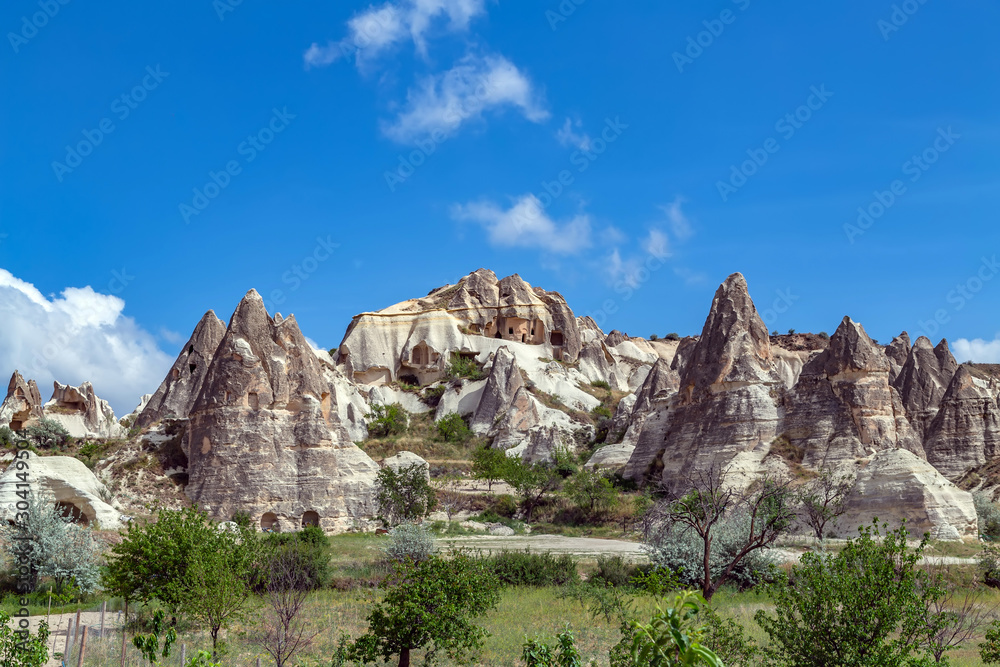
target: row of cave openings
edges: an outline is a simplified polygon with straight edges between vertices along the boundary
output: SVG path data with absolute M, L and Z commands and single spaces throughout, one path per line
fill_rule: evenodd
M 513 317 L 501 317 L 486 324 L 485 328 L 477 324 L 470 324 L 469 329 L 473 334 L 527 344 L 540 345 L 546 342 L 545 324 L 539 319 L 531 320 Z M 409 365 L 415 367 L 425 367 L 437 365 L 441 354 L 427 345 L 426 341 L 422 341 L 411 350 Z M 549 333 L 549 342 L 555 349 L 564 346 L 564 337 L 562 331 L 554 330 Z
M 282 525 L 277 515 L 272 512 L 266 512 L 261 516 L 260 523 L 261 529 L 266 532 L 281 532 Z M 303 513 L 301 520 L 301 528 L 312 527 L 319 527 L 319 513 L 310 510 Z

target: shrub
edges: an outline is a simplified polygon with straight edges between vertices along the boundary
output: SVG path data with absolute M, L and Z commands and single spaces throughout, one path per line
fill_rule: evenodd
M 389 561 L 402 561 L 408 559 L 416 562 L 420 562 L 430 557 L 435 550 L 434 539 L 430 531 L 422 525 L 410 523 L 404 523 L 392 529 L 389 533 L 389 543 L 381 549 Z
M 446 374 L 449 379 L 453 379 L 464 378 L 472 380 L 479 380 L 483 378 L 484 374 L 474 359 L 466 357 L 453 353 L 449 364 L 446 370 Z
M 604 513 L 614 505 L 618 495 L 611 481 L 598 471 L 581 469 L 567 481 L 564 489 L 566 494 L 582 511 L 587 512 L 591 515 Z
M 1000 508 L 996 504 L 992 502 L 987 494 L 982 492 L 973 493 L 974 504 L 978 518 L 979 530 L 980 534 L 990 540 L 997 540 L 1000 536 Z
M 46 419 L 42 419 L 39 424 L 27 427 L 23 432 L 27 440 L 40 447 L 62 447 L 69 441 L 69 433 L 63 426 L 54 420 Z
M 491 509 L 500 517 L 512 518 L 516 515 L 518 508 L 516 500 L 510 494 L 500 494 L 495 500 Z
M 44 667 L 49 661 L 48 639 L 50 634 L 47 622 L 42 619 L 36 634 L 32 634 L 28 631 L 15 631 L 11 624 L 11 617 L 5 612 L 0 611 L 0 664 L 12 667 Z
M 292 563 L 297 574 L 296 581 L 306 590 L 316 590 L 327 587 L 331 579 L 330 560 L 328 549 L 328 542 L 320 527 L 310 526 L 296 533 L 269 533 L 265 539 L 265 546 L 269 548 L 262 573 L 266 576 L 281 569 L 286 563 Z M 265 581 L 255 586 L 258 592 L 262 592 Z
M 379 518 L 386 526 L 393 526 L 403 522 L 411 522 L 426 516 L 436 507 L 436 495 L 427 478 L 426 466 L 418 464 L 414 464 L 397 471 L 389 467 L 382 468 L 377 475 L 375 489 L 375 497 L 379 510 Z
M 568 553 L 557 556 L 550 553 L 531 553 L 527 551 L 502 551 L 486 557 L 487 566 L 503 584 L 514 586 L 561 586 L 579 581 L 579 576 L 574 559 Z
M 678 574 L 681 583 L 688 587 L 701 588 L 704 575 L 704 543 L 692 528 L 678 525 L 656 536 L 646 548 L 654 565 L 666 568 Z M 710 559 L 710 567 L 713 581 L 721 575 L 723 570 L 733 559 L 739 549 L 744 546 L 749 532 L 748 517 L 741 515 L 729 515 L 720 521 L 713 532 L 713 541 Z M 746 589 L 773 578 L 776 569 L 774 557 L 763 550 L 754 550 L 744 557 L 733 570 L 729 577 L 741 589 Z
M 596 419 L 607 419 L 609 420 L 614 416 L 609 406 L 603 404 L 599 404 L 591 410 L 591 415 Z
M 7 426 L 0 426 L 0 446 L 7 447 L 11 447 L 15 445 L 16 441 L 16 437 L 13 431 Z
M 447 415 L 436 423 L 437 430 L 440 437 L 446 442 L 463 443 L 469 440 L 474 435 L 462 417 L 457 413 L 454 412 Z
M 607 381 L 601 380 L 595 380 L 590 383 L 592 387 L 603 389 L 609 391 L 611 390 L 611 386 Z
M 638 572 L 638 568 L 628 562 L 620 555 L 604 555 L 599 557 L 597 563 L 598 569 L 591 577 L 591 581 L 600 581 L 607 582 L 608 585 L 620 587 L 629 584 L 632 579 Z
M 666 340 L 675 341 L 679 341 L 681 338 L 678 333 L 672 332 L 668 333 L 665 337 Z
M 407 428 L 407 415 L 400 403 L 395 403 L 386 405 L 373 404 L 369 413 L 365 415 L 367 427 L 371 436 L 376 437 L 385 437 L 404 433 Z
M 796 330 L 792 328 L 791 328 L 789 329 L 788 330 L 788 335 L 794 335 L 796 332 Z
M 649 338 L 651 341 L 655 341 L 659 339 L 659 338 L 658 334 L 651 334 Z
M 446 390 L 445 385 L 437 385 L 439 386 L 430 387 L 424 390 L 424 400 L 429 406 L 436 407 L 439 403 Z
M 825 340 L 829 340 L 829 335 L 826 331 L 821 331 L 818 335 L 821 339 Z

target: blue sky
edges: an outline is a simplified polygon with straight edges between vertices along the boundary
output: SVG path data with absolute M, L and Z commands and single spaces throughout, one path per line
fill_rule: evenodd
M 902 330 L 948 337 L 960 357 L 1000 361 L 997 246 L 1000 55 L 994 44 L 1000 9 L 988 1 L 849 2 L 842 6 L 748 0 L 678 3 L 577 0 L 519 3 L 478 0 L 399 0 L 383 4 L 206 0 L 178 4 L 15 0 L 2 6 L 0 176 L 0 370 L 19 368 L 41 382 L 92 380 L 120 413 L 155 387 L 201 314 L 211 307 L 225 320 L 251 286 L 282 314 L 295 313 L 306 335 L 323 347 L 337 346 L 352 315 L 425 293 L 482 266 L 561 292 L 574 310 L 634 335 L 699 333 L 717 285 L 732 271 L 744 273 L 771 329 L 832 332 L 847 313 L 883 343 Z

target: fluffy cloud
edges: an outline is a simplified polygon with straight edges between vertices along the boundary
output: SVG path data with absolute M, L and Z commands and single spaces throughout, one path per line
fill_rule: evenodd
M 485 0 L 402 0 L 398 2 L 389 2 L 377 7 L 373 6 L 351 18 L 347 23 L 347 36 L 340 41 L 330 42 L 325 46 L 313 43 L 303 56 L 306 67 L 321 67 L 331 64 L 341 57 L 356 56 L 356 62 L 359 67 L 387 52 L 397 45 L 407 40 L 412 40 L 418 53 L 426 55 L 428 34 L 439 24 L 443 23 L 443 30 L 450 32 L 463 32 L 467 30 L 472 19 L 485 12 Z
M 591 224 L 588 215 L 579 215 L 563 223 L 558 223 L 549 217 L 537 197 L 530 194 L 519 197 L 509 209 L 504 209 L 491 202 L 472 203 L 454 206 L 452 212 L 454 219 L 477 222 L 486 228 L 490 244 L 500 247 L 521 247 L 538 249 L 557 254 L 575 254 L 590 245 Z
M 584 151 L 588 151 L 590 147 L 591 139 L 587 133 L 577 133 L 574 128 L 578 128 L 582 127 L 582 122 L 578 120 L 575 122 L 568 117 L 561 128 L 557 131 L 556 136 L 558 142 L 565 147 L 574 147 Z
M 470 55 L 462 59 L 451 69 L 444 73 L 427 77 L 414 89 L 408 91 L 406 107 L 393 122 L 383 124 L 383 133 L 399 143 L 410 143 L 434 134 L 440 138 L 455 134 L 463 123 L 481 118 L 484 112 L 492 108 L 513 107 L 519 110 L 524 117 L 533 122 L 541 122 L 548 118 L 539 94 L 530 81 L 517 67 L 501 56 L 481 57 Z
M 174 360 L 159 349 L 154 337 L 137 325 L 133 319 L 122 315 L 125 303 L 120 297 L 98 293 L 90 287 L 65 289 L 59 297 L 46 297 L 33 285 L 15 277 L 6 270 L 0 270 L 0 372 L 11 373 L 17 368 L 26 378 L 37 380 L 44 399 L 49 397 L 48 389 L 54 380 L 75 385 L 91 380 L 98 395 L 110 401 L 120 417 L 134 409 L 142 394 L 154 391 Z
M 982 363 L 1000 363 L 1000 336 L 991 341 L 980 339 L 969 340 L 964 338 L 956 340 L 951 343 L 951 347 L 954 355 L 959 362 L 972 361 Z

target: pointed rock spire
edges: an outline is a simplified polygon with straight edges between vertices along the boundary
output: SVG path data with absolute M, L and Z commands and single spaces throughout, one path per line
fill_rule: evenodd
M 971 469 L 981 465 L 1000 454 L 1000 410 L 985 381 L 978 381 L 966 365 L 961 365 L 955 373 L 940 403 L 940 407 L 927 429 L 927 437 L 924 446 L 928 461 L 947 477 L 955 482 Z
M 40 392 L 34 380 L 26 381 L 16 369 L 10 380 L 6 396 L 0 407 L 0 425 L 9 426 L 12 430 L 17 431 L 40 421 L 43 417 L 42 401 Z
M 931 341 L 924 336 L 920 336 L 913 346 L 893 385 L 899 392 L 904 408 L 911 419 L 924 417 L 923 412 L 936 409 L 947 389 L 957 368 L 956 364 L 947 347 L 947 343 L 933 347 Z

